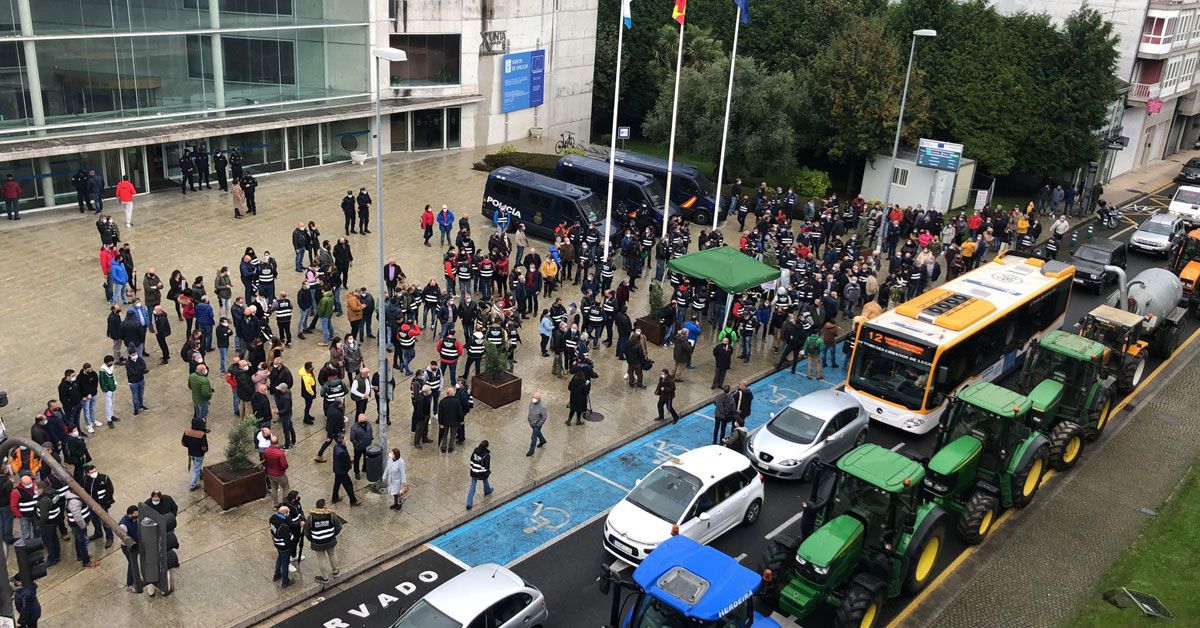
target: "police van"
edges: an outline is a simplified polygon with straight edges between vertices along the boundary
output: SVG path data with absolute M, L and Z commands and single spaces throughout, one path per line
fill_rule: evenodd
M 489 174 L 484 190 L 481 214 L 491 223 L 497 209 L 504 207 L 509 211 L 513 219 L 509 231 L 514 230 L 517 222 L 523 222 L 529 235 L 553 240 L 555 228 L 562 223 L 577 223 L 586 227 L 596 225 L 602 234 L 611 235 L 604 221 L 605 207 L 598 195 L 587 188 L 546 176 L 510 166 L 504 166 L 494 170 Z
M 679 206 L 682 216 L 698 224 L 711 224 L 716 200 L 714 187 L 697 167 L 675 161 L 672 165 L 672 182 L 671 201 Z M 667 160 L 629 151 L 617 150 L 614 155 L 616 165 L 652 176 L 666 187 Z M 720 216 L 724 218 L 726 212 L 722 211 Z
M 613 170 L 613 194 L 612 207 L 614 223 L 624 226 L 629 213 L 636 211 L 638 228 L 650 225 L 661 229 L 665 193 L 662 185 L 651 175 L 616 166 Z M 557 178 L 591 189 L 604 203 L 607 199 L 609 176 L 609 161 L 569 154 L 558 161 L 555 173 Z M 683 210 L 673 202 L 670 208 L 670 216 L 679 215 Z M 627 210 L 624 214 L 619 210 L 622 202 Z

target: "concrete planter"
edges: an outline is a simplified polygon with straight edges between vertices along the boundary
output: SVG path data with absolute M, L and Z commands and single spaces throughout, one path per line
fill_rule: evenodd
M 230 471 L 226 462 L 204 467 L 202 471 L 202 480 L 205 493 L 215 501 L 224 511 L 265 497 L 267 493 L 267 483 L 264 469 L 258 466 L 239 472 Z
M 531 138 L 538 139 L 542 139 L 544 132 L 544 127 L 531 127 L 529 130 L 529 134 Z
M 654 345 L 662 345 L 665 340 L 665 334 L 666 328 L 657 320 L 648 316 L 635 320 L 635 327 L 641 330 L 648 342 Z
M 471 381 L 471 392 L 475 399 L 495 409 L 516 401 L 520 399 L 522 380 L 510 372 L 506 371 L 499 376 L 498 381 L 494 381 L 483 375 L 475 375 Z

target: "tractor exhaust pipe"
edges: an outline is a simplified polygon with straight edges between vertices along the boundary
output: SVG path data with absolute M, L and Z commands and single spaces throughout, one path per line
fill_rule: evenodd
M 1125 310 L 1128 296 L 1127 274 L 1124 269 L 1113 265 L 1107 265 L 1103 267 L 1106 272 L 1110 272 L 1116 275 L 1118 279 L 1119 299 L 1117 305 L 1118 309 Z

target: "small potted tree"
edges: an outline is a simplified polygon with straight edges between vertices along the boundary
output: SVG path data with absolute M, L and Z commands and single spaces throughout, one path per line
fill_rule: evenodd
M 521 398 L 521 379 L 511 372 L 511 363 L 506 352 L 489 342 L 484 342 L 485 351 L 482 372 L 471 379 L 472 394 L 474 398 L 493 408 L 500 408 Z
M 251 456 L 255 453 L 254 438 L 258 426 L 254 416 L 249 416 L 233 426 L 228 436 L 228 443 L 225 450 L 226 461 L 203 467 L 202 476 L 205 493 L 209 496 L 224 510 L 257 500 L 267 495 L 265 469 L 251 460 Z
M 666 327 L 663 322 L 664 308 L 664 301 L 663 292 L 660 284 L 650 283 L 648 291 L 649 314 L 640 318 L 635 321 L 635 326 L 642 331 L 648 342 L 659 345 L 664 344 Z

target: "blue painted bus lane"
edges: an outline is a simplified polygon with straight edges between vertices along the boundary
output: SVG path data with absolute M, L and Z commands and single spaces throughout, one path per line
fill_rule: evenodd
M 614 506 L 636 482 L 660 464 L 689 450 L 712 444 L 714 406 L 710 404 L 680 419 L 676 424 L 667 423 L 661 428 L 622 446 L 551 482 L 535 489 L 440 536 L 429 543 L 437 549 L 470 566 L 488 563 L 508 565 L 582 526 Z M 778 372 L 753 384 L 754 403 L 746 427 L 752 430 L 766 423 L 770 417 L 801 396 L 836 385 L 845 379 L 844 369 L 825 369 L 826 378 L 820 381 L 807 379 L 802 373 Z

